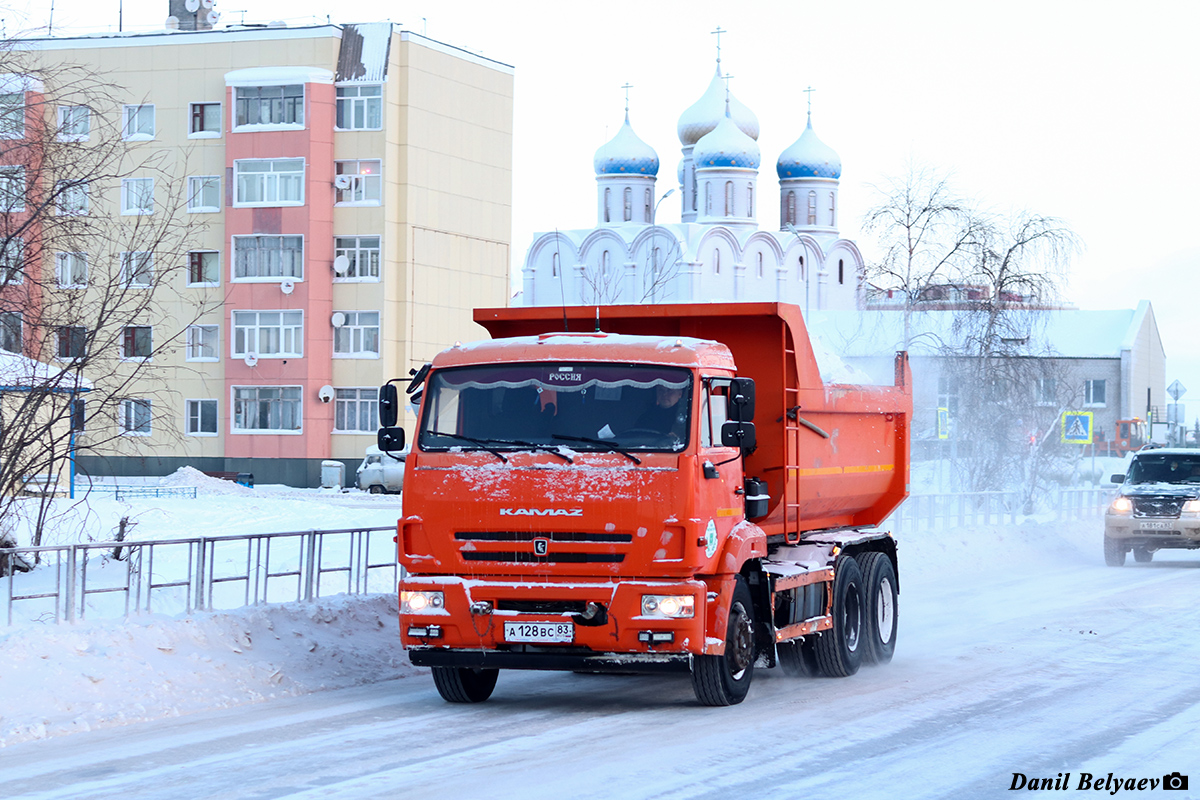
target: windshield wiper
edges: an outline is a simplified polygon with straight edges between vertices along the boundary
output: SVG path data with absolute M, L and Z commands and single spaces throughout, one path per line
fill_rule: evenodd
M 429 431 L 430 435 L 440 436 L 469 442 L 478 445 L 483 449 L 491 453 L 500 459 L 503 463 L 508 464 L 508 459 L 501 452 L 489 446 L 488 441 L 454 433 L 435 431 Z
M 619 453 L 636 464 L 640 465 L 643 461 L 617 445 L 611 442 L 600 439 L 585 437 L 570 436 L 556 433 L 552 433 L 550 438 L 594 444 L 607 448 L 611 451 Z

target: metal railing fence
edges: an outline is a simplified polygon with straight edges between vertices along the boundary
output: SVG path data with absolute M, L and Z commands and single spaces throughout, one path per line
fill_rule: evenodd
M 899 532 L 918 530 L 945 530 L 956 527 L 1010 523 L 1015 523 L 1022 517 L 1037 513 L 1051 513 L 1058 519 L 1100 517 L 1116 492 L 1116 488 L 1089 487 L 1059 489 L 1031 505 L 1025 492 L 980 492 L 910 495 L 904 503 L 883 525 Z
M 395 526 L 368 528 L 251 534 L 155 541 L 132 541 L 0 549 L 0 562 L 18 560 L 39 565 L 33 571 L 0 577 L 0 598 L 5 603 L 3 620 L 10 626 L 19 607 L 26 618 L 69 622 L 89 616 L 125 616 L 142 612 L 185 613 L 310 599 L 336 593 L 395 592 L 400 572 L 395 556 Z
M 87 493 L 95 495 L 113 495 L 117 501 L 132 498 L 157 498 L 174 497 L 195 499 L 197 495 L 197 487 L 166 487 L 108 484 L 94 484 L 89 487 L 76 487 L 77 494 Z

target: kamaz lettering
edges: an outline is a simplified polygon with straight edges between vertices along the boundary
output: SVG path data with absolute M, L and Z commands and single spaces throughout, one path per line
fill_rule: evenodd
M 583 509 L 551 509 L 529 508 L 504 508 L 500 509 L 500 516 L 566 516 L 577 517 L 583 515 Z

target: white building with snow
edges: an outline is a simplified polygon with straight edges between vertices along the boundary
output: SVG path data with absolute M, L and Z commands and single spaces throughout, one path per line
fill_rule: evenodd
M 808 310 L 859 308 L 863 259 L 855 243 L 839 236 L 837 216 L 841 158 L 818 138 L 810 122 L 799 138 L 778 157 L 776 168 L 780 184 L 778 229 L 761 230 L 758 223 L 759 125 L 756 115 L 728 92 L 718 61 L 716 72 L 703 96 L 680 116 L 677 130 L 683 153 L 677 172 L 678 185 L 659 196 L 656 186 L 660 163 L 657 153 L 633 132 L 627 107 L 624 123 L 616 135 L 596 152 L 597 216 L 596 227 L 537 234 L 526 255 L 519 305 L 755 301 L 784 301 Z M 681 223 L 655 225 L 657 205 L 673 192 L 681 199 Z

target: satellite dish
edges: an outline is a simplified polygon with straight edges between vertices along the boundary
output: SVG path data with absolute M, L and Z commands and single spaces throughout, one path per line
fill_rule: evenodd
M 334 328 L 340 328 L 344 326 L 346 322 L 346 315 L 342 312 L 333 312 L 331 319 L 331 323 Z
M 165 23 L 165 27 L 170 30 L 178 30 L 180 25 L 180 21 L 177 16 L 171 15 L 166 18 Z
M 290 295 L 294 291 L 295 287 L 294 281 L 290 280 L 285 280 L 280 283 L 280 288 L 283 294 Z
M 319 399 L 324 403 L 329 403 L 334 399 L 335 395 L 334 388 L 330 385 L 324 385 L 319 389 L 318 394 Z
M 188 12 L 195 13 L 200 7 L 200 0 L 185 0 L 185 8 Z
M 256 354 L 252 353 L 247 353 L 244 358 L 244 363 L 249 367 L 253 368 L 258 362 L 258 358 Z
M 214 0 L 199 0 L 200 4 L 206 9 L 211 9 L 214 5 Z
M 350 265 L 350 259 L 345 255 L 338 255 L 333 262 L 333 268 L 336 274 L 340 275 L 344 275 L 349 271 Z
M 210 10 L 205 17 L 209 25 L 214 25 L 218 22 L 220 18 L 220 14 L 214 10 Z
M 336 175 L 334 182 L 335 187 L 339 189 L 346 189 L 350 188 L 352 181 L 351 176 L 346 174 Z

